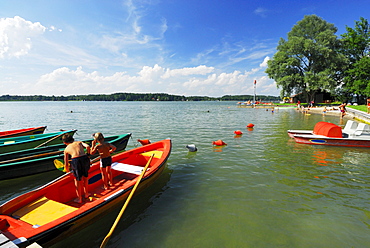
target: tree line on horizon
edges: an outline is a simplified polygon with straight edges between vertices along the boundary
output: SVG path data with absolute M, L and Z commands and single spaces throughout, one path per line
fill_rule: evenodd
M 346 26 L 346 32 L 339 37 L 335 34 L 338 29 L 332 24 L 315 15 L 307 15 L 293 27 L 287 35 L 287 39 L 280 38 L 276 51 L 272 59 L 268 61 L 268 66 L 266 72 L 270 78 L 275 80 L 280 91 L 280 98 L 289 97 L 295 94 L 301 96 L 303 101 L 310 102 L 314 100 L 317 93 L 322 92 L 327 92 L 334 98 L 339 101 L 346 102 L 354 100 L 360 104 L 365 103 L 366 99 L 370 97 L 370 26 L 368 22 L 365 18 L 361 17 L 359 21 L 355 21 L 354 28 Z
M 164 93 L 115 93 L 113 94 L 97 94 L 81 95 L 59 96 L 54 96 L 32 95 L 28 96 L 8 95 L 4 95 L 0 96 L 0 101 L 244 101 L 251 100 L 255 97 L 252 95 L 227 95 L 220 97 L 198 96 L 188 96 L 172 95 Z M 256 99 L 259 99 L 259 101 L 270 102 L 270 101 L 274 102 L 282 100 L 277 96 L 256 95 Z

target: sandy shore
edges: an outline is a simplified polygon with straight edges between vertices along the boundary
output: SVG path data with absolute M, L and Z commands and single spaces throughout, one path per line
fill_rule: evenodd
M 324 107 L 314 107 L 310 108 L 304 108 L 299 109 L 299 111 L 304 112 L 309 114 L 312 113 L 318 114 L 329 115 L 340 116 L 341 114 L 339 108 L 335 107 L 327 107 L 326 110 L 325 114 L 324 112 Z M 348 114 L 347 112 L 346 115 Z

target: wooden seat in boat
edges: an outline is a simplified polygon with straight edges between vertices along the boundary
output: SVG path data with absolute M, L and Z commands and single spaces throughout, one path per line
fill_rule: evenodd
M 32 225 L 36 228 L 43 225 L 48 223 L 61 217 L 76 210 L 77 208 L 55 201 L 49 199 L 45 197 L 42 197 L 28 204 L 22 208 L 13 213 L 12 216 L 23 221 L 28 223 Z

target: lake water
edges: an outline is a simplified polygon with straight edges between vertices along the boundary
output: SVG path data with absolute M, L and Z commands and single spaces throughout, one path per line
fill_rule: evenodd
M 149 139 L 153 141 L 171 138 L 173 142 L 173 149 L 163 175 L 150 188 L 133 198 L 109 242 L 107 247 L 307 247 L 368 247 L 370 243 L 370 215 L 369 206 L 370 156 L 369 149 L 317 146 L 297 144 L 289 138 L 286 131 L 290 129 L 313 129 L 316 122 L 322 120 L 344 125 L 347 120 L 341 121 L 338 116 L 304 115 L 293 109 L 266 110 L 262 109 L 238 108 L 235 102 L 0 102 L 0 130 L 5 130 L 45 125 L 49 126 L 45 132 L 53 132 L 62 129 L 78 129 L 75 139 L 87 139 L 95 132 L 102 132 L 105 136 L 131 132 L 133 136 L 128 145 L 127 150 L 138 146 L 137 139 Z M 119 208 L 76 234 L 54 245 L 53 247 L 98 247 L 114 222 Z M 16 179 L 0 181 L 0 203 L 35 188 L 61 175 L 59 171 L 45 173 Z M 220 139 L 228 144 L 224 148 L 213 147 L 211 142 Z M 191 153 L 184 147 L 189 144 L 195 144 L 199 152 Z M 235 129 L 243 132 L 242 137 L 234 137 Z M 256 126 L 251 131 L 245 127 L 251 122 Z

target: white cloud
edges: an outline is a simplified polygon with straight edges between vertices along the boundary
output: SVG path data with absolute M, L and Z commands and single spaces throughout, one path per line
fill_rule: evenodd
M 214 68 L 203 65 L 191 68 L 184 68 L 174 69 L 164 68 L 156 64 L 152 67 L 148 66 L 144 66 L 136 75 L 130 75 L 125 72 L 117 72 L 111 75 L 106 76 L 100 75 L 99 71 L 88 72 L 84 71 L 82 67 L 78 67 L 74 70 L 66 67 L 59 68 L 50 73 L 41 76 L 33 88 L 37 94 L 54 95 L 58 92 L 58 95 L 87 94 L 108 94 L 118 92 L 134 92 L 138 93 L 159 92 L 173 94 L 221 96 L 225 94 L 251 94 L 254 80 L 257 78 L 259 89 L 267 89 L 270 80 L 266 76 L 265 78 L 258 75 L 260 68 L 254 68 L 249 71 L 241 72 L 237 70 L 230 73 L 222 72 L 216 73 Z
M 186 87 L 194 88 L 196 87 L 209 85 L 224 86 L 228 87 L 234 85 L 238 83 L 243 83 L 246 78 L 247 74 L 247 73 L 243 74 L 242 75 L 240 71 L 235 71 L 231 73 L 226 73 L 214 74 L 210 75 L 205 79 L 193 78 L 184 83 L 183 86 Z
M 266 56 L 262 63 L 261 62 L 260 67 L 267 67 L 267 63 L 270 59 L 270 57 L 268 56 Z
M 254 10 L 254 12 L 255 14 L 260 16 L 262 17 L 266 17 L 267 10 L 261 7 L 260 7 Z
M 27 54 L 31 50 L 32 46 L 32 42 L 31 38 L 36 37 L 41 35 L 45 32 L 46 28 L 38 22 L 32 23 L 31 21 L 27 21 L 19 16 L 15 16 L 14 18 L 0 18 L 0 58 L 10 58 L 14 57 L 18 58 Z
M 162 50 L 161 45 L 155 42 L 160 41 L 164 38 L 164 35 L 168 28 L 167 21 L 166 19 L 162 17 L 150 22 L 146 21 L 147 10 L 142 8 L 140 5 L 136 6 L 132 0 L 128 0 L 123 3 L 127 13 L 127 17 L 119 27 L 119 29 L 108 30 L 112 27 L 106 27 L 105 34 L 96 38 L 96 43 L 102 48 L 114 53 L 128 53 L 128 51 L 136 51 L 157 48 L 158 52 Z
M 200 65 L 200 66 L 189 68 L 176 69 L 170 70 L 172 69 L 167 69 L 164 75 L 162 75 L 162 78 L 166 79 L 167 78 L 179 76 L 197 75 L 205 75 L 211 73 L 213 70 L 214 72 L 214 67 L 208 67 L 204 65 Z
M 142 70 L 138 73 L 139 75 L 139 77 L 135 77 L 140 79 L 140 81 L 142 80 L 148 82 L 153 82 L 154 80 L 158 80 L 164 72 L 164 68 L 161 67 L 156 64 L 154 67 L 144 66 Z

